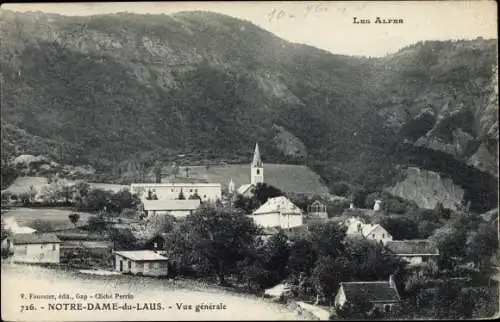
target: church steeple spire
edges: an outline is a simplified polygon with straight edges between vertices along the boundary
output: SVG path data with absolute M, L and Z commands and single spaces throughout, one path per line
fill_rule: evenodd
M 258 143 L 256 143 L 253 157 L 252 166 L 255 167 L 262 167 L 262 163 L 261 159 L 260 154 Z
M 258 143 L 256 143 L 253 158 L 251 165 L 251 184 L 255 185 L 255 184 L 264 182 L 264 173 L 263 165 L 260 154 Z

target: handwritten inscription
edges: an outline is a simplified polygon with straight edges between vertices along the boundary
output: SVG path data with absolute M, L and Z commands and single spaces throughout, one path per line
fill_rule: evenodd
M 319 14 L 326 13 L 330 10 L 327 6 L 320 4 L 310 4 L 305 7 L 301 17 L 305 18 L 313 14 Z M 285 18 L 295 18 L 300 16 L 300 15 L 281 9 L 274 9 L 268 14 L 268 18 L 269 22 L 271 22 L 275 20 L 279 20 Z
M 404 20 L 400 18 L 390 18 L 376 17 L 374 20 L 365 18 L 353 17 L 353 24 L 372 24 L 372 20 L 374 24 L 403 24 Z

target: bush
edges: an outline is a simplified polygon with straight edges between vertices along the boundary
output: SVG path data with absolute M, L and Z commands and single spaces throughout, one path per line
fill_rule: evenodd
M 341 181 L 333 184 L 330 188 L 331 193 L 338 196 L 348 197 L 351 193 L 351 189 L 350 185 L 346 182 L 345 181 Z
M 54 230 L 53 223 L 49 221 L 45 220 L 38 219 L 33 222 L 32 227 L 38 231 L 36 232 L 49 232 Z

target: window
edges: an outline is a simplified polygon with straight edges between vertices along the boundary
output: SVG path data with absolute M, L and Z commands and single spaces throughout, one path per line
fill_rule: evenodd
M 205 195 L 202 197 L 206 198 L 208 196 Z
M 174 192 L 174 189 L 172 187 L 171 192 Z
M 52 250 L 55 251 L 56 249 L 56 244 L 53 244 L 52 246 Z
M 389 305 L 385 305 L 385 313 L 389 313 L 391 310 L 391 306 Z
M 372 238 L 375 238 L 375 234 L 372 234 Z
M 385 234 L 382 234 L 382 238 L 385 238 Z
M 190 189 L 189 192 L 193 192 L 193 189 Z
M 146 266 L 147 269 L 151 269 L 152 268 L 152 264 L 151 263 L 147 263 Z
M 137 270 L 138 269 L 142 269 L 143 267 L 143 263 L 137 262 L 136 265 Z
M 260 173 L 260 169 L 257 169 L 256 172 L 258 176 Z
M 128 261 L 128 269 L 131 269 L 132 263 L 131 261 Z
M 158 269 L 159 267 L 160 269 L 160 264 L 161 263 L 158 262 L 154 263 L 154 267 Z

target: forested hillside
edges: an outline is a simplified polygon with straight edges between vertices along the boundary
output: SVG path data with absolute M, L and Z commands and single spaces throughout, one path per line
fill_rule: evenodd
M 248 22 L 215 13 L 193 12 L 170 15 L 141 15 L 121 14 L 86 17 L 67 17 L 37 13 L 20 14 L 2 10 L 0 18 L 0 62 L 2 86 L 2 161 L 23 153 L 47 155 L 60 162 L 91 164 L 99 171 L 119 175 L 131 161 L 152 162 L 157 159 L 168 161 L 177 154 L 187 154 L 198 160 L 220 160 L 235 162 L 248 159 L 255 142 L 260 143 L 267 162 L 291 162 L 308 164 L 330 184 L 343 180 L 375 190 L 390 184 L 398 171 L 396 165 L 426 167 L 425 156 L 431 151 L 442 152 L 433 170 L 463 177 L 463 172 L 448 168 L 449 160 L 471 169 L 461 181 L 466 186 L 493 186 L 497 174 L 498 112 L 494 106 L 497 94 L 494 86 L 497 42 L 493 40 L 418 43 L 381 59 L 340 56 L 308 46 L 289 43 Z M 289 156 L 287 147 L 273 139 L 282 131 L 294 136 L 293 141 L 307 149 L 307 155 Z M 475 201 L 479 192 L 472 188 L 470 199 Z M 494 191 L 486 203 L 497 203 Z M 481 184 L 474 180 L 481 176 Z

